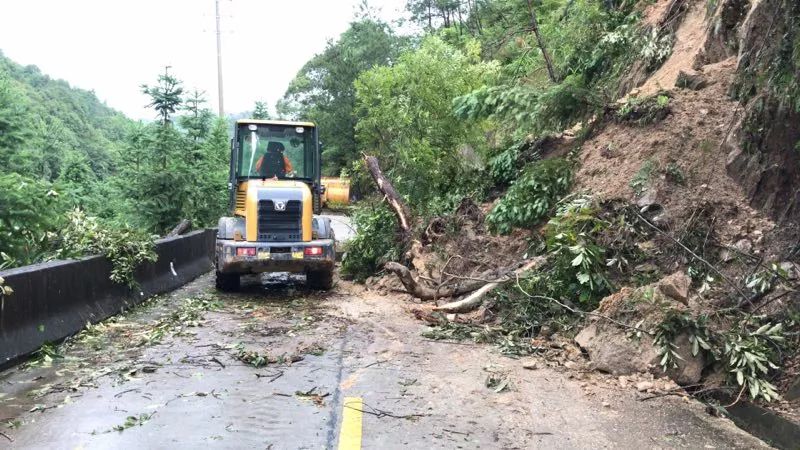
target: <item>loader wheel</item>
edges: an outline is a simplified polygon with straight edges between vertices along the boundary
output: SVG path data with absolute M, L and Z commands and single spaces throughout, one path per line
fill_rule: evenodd
M 216 289 L 226 292 L 234 292 L 239 290 L 240 286 L 240 274 L 228 274 L 217 271 L 216 274 Z
M 328 290 L 332 288 L 333 284 L 333 269 L 328 270 L 314 271 L 307 271 L 307 286 L 312 289 L 321 290 Z

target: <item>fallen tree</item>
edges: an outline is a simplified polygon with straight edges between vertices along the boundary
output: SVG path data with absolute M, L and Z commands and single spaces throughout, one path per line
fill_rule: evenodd
M 533 259 L 523 266 L 517 269 L 512 272 L 513 277 L 508 276 L 493 282 L 486 283 L 478 289 L 473 292 L 468 296 L 461 300 L 453 302 L 434 308 L 433 310 L 448 313 L 462 313 L 471 311 L 477 308 L 482 304 L 484 299 L 487 294 L 502 285 L 503 283 L 515 278 L 525 272 L 533 269 L 542 264 L 548 258 L 541 256 Z
M 384 265 L 385 269 L 397 275 L 407 292 L 415 297 L 424 300 L 433 300 L 437 298 L 460 296 L 475 291 L 487 283 L 483 281 L 474 280 L 453 286 L 447 287 L 431 288 L 415 280 L 410 270 L 402 264 L 395 262 L 389 262 Z

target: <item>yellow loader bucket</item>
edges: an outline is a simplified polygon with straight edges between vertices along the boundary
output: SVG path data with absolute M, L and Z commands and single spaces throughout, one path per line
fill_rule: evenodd
M 322 197 L 322 202 L 323 206 L 340 206 L 349 204 L 350 190 L 350 180 L 345 178 L 333 177 L 322 177 L 321 181 L 323 186 L 325 187 L 325 193 Z

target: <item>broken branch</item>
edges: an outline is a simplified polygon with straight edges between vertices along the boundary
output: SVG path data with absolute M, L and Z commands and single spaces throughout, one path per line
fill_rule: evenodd
M 191 221 L 187 219 L 183 219 L 164 237 L 172 237 L 180 235 L 189 229 L 191 225 Z
M 384 195 L 387 201 L 394 211 L 403 232 L 407 235 L 412 231 L 412 218 L 410 209 L 397 192 L 392 184 L 386 177 L 381 170 L 378 161 L 376 157 L 364 154 L 364 159 L 366 166 L 370 173 L 378 188 Z
M 503 282 L 511 280 L 507 277 L 507 278 L 486 284 L 462 300 L 450 303 L 434 308 L 434 310 L 447 313 L 461 313 L 473 310 L 482 304 L 486 294 L 499 287 Z M 513 274 L 518 277 L 522 273 L 532 269 L 539 265 L 546 260 L 547 257 L 541 256 L 533 259 L 523 266 L 515 270 Z
M 434 289 L 422 285 L 415 280 L 409 269 L 401 264 L 394 262 L 389 262 L 384 265 L 385 269 L 397 275 L 407 292 L 415 297 L 425 300 L 430 300 L 441 297 L 453 297 L 465 294 L 476 290 L 486 284 L 484 281 L 474 281 L 458 285 L 453 287 Z

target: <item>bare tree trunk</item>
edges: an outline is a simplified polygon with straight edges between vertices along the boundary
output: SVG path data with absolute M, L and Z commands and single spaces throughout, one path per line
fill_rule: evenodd
M 531 17 L 531 26 L 536 38 L 539 47 L 543 55 L 548 72 L 549 77 L 552 82 L 558 83 L 559 81 L 549 54 L 540 33 L 536 16 L 531 0 L 527 0 L 527 2 Z
M 410 236 L 412 229 L 412 217 L 410 209 L 397 192 L 390 181 L 385 177 L 380 168 L 377 158 L 373 156 L 364 155 L 365 163 L 370 173 L 378 188 L 385 196 L 387 201 L 394 211 L 405 237 Z
M 482 304 L 486 295 L 501 285 L 504 281 L 500 280 L 500 281 L 488 283 L 461 300 L 436 307 L 433 310 L 448 313 L 460 313 L 472 311 Z M 517 276 L 542 264 L 547 259 L 543 255 L 533 259 L 522 267 L 514 271 L 512 275 Z M 512 280 L 509 277 L 505 281 Z
M 430 288 L 419 283 L 415 280 L 410 270 L 401 264 L 394 262 L 389 262 L 384 265 L 385 269 L 396 274 L 408 293 L 422 300 L 432 300 L 437 298 L 454 297 L 475 291 L 485 285 L 486 281 L 471 281 L 452 287 L 437 289 Z
M 189 229 L 191 225 L 191 221 L 187 219 L 184 219 L 176 225 L 165 237 L 172 237 L 177 236 L 183 233 Z

